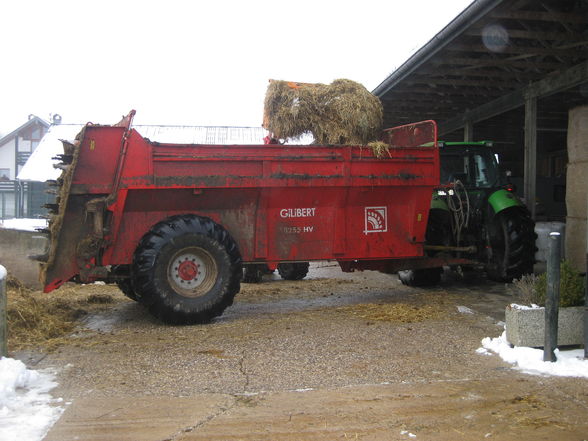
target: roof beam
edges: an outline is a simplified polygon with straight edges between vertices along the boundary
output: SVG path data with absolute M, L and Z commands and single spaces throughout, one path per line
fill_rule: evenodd
M 564 13 L 554 12 L 524 11 L 506 10 L 494 10 L 489 15 L 494 18 L 518 20 L 527 20 L 551 22 L 576 23 L 581 24 L 588 23 L 588 18 L 583 14 Z
M 404 95 L 411 94 L 416 95 L 420 94 L 434 97 L 436 96 L 443 97 L 458 96 L 456 97 L 477 96 L 481 96 L 485 97 L 490 96 L 499 96 L 504 94 L 504 91 L 497 90 L 496 88 L 490 88 L 482 89 L 479 87 L 475 87 L 467 89 L 460 87 L 461 88 L 441 86 L 439 87 L 413 86 L 410 87 L 406 86 L 401 88 L 390 90 L 386 95 L 393 97 L 399 95 Z
M 479 77 L 486 78 L 496 78 L 522 80 L 535 80 L 541 78 L 542 74 L 533 72 L 520 72 L 500 70 L 493 70 L 482 67 L 479 70 L 475 69 L 460 69 L 444 68 L 440 67 L 435 69 L 424 69 L 413 74 L 416 76 L 423 76 L 427 78 L 441 76 Z
M 537 31 L 531 30 L 521 30 L 507 29 L 509 38 L 522 39 L 550 41 L 581 41 L 585 39 L 584 35 L 580 33 L 556 32 L 545 30 L 546 31 L 538 30 Z M 474 28 L 466 31 L 465 35 L 472 36 L 483 36 L 484 28 Z
M 588 45 L 588 41 L 580 41 L 575 44 L 573 48 L 560 48 L 554 47 L 548 48 L 532 46 L 525 46 L 507 45 L 499 52 L 502 54 L 522 54 L 545 55 L 576 57 L 578 56 L 578 50 L 575 46 L 584 46 Z M 458 51 L 460 52 L 491 53 L 491 51 L 483 44 L 453 44 L 445 50 L 454 52 Z
M 459 65 L 471 67 L 494 66 L 517 67 L 531 69 L 529 68 L 556 69 L 561 67 L 561 63 L 553 62 L 540 62 L 529 60 L 515 59 L 511 58 L 485 57 L 478 58 L 458 57 L 445 57 L 433 62 L 434 65 Z M 533 55 L 529 55 L 524 58 L 526 58 Z
M 463 127 L 467 121 L 476 122 L 487 119 L 518 107 L 525 103 L 525 99 L 533 98 L 539 98 L 553 94 L 576 86 L 583 83 L 588 82 L 588 60 L 575 66 L 567 70 L 556 76 L 550 76 L 544 79 L 531 84 L 526 87 L 475 108 L 447 121 L 441 123 L 439 133 L 442 134 L 448 133 Z
M 422 84 L 429 85 L 465 86 L 478 87 L 498 87 L 508 89 L 515 89 L 517 85 L 503 82 L 505 81 L 489 80 L 487 78 L 473 79 L 454 79 L 438 78 L 423 77 L 419 78 L 411 78 L 406 80 L 406 83 L 410 85 Z

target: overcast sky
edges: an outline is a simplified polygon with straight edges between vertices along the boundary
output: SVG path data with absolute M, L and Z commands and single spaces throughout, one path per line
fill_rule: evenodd
M 337 78 L 347 78 L 360 82 L 371 91 L 410 56 L 470 4 L 471 0 L 417 0 L 307 1 L 251 0 L 247 1 L 117 0 L 1 0 L 0 5 L 0 61 L 0 134 L 6 134 L 26 122 L 29 113 L 48 120 L 51 114 L 60 113 L 64 123 L 114 123 L 131 109 L 137 109 L 136 124 L 260 126 L 268 79 L 328 83 Z

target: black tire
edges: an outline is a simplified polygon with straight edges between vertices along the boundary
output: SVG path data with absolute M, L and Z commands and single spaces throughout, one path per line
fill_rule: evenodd
M 142 238 L 134 255 L 132 270 L 133 286 L 141 302 L 148 306 L 151 313 L 166 323 L 175 324 L 185 324 L 204 323 L 221 314 L 232 302 L 239 289 L 242 272 L 241 258 L 236 244 L 227 231 L 210 219 L 191 215 L 178 215 L 169 218 L 157 224 Z
M 534 222 L 525 208 L 513 207 L 498 213 L 493 219 L 488 227 L 489 240 L 491 253 L 490 253 L 486 270 L 488 277 L 492 280 L 500 282 L 510 282 L 521 277 L 522 275 L 532 273 L 536 248 L 535 243 L 537 237 L 534 231 Z
M 421 269 L 398 271 L 398 277 L 404 286 L 431 286 L 438 285 L 441 280 L 441 274 L 443 274 L 443 268 L 425 268 Z
M 112 267 L 111 271 L 113 276 L 115 276 L 114 282 L 125 296 L 134 301 L 138 301 L 139 299 L 132 285 L 132 281 L 130 275 L 130 265 L 117 265 Z
M 280 263 L 277 268 L 279 274 L 283 279 L 295 281 L 304 279 L 308 273 L 309 269 L 309 262 L 298 262 L 294 263 Z
M 266 265 L 262 264 L 252 264 L 248 265 L 243 265 L 243 274 L 242 283 L 261 283 L 263 275 L 266 273 Z
M 132 300 L 136 301 L 140 300 L 139 299 L 132 285 L 131 279 L 125 279 L 123 280 L 117 280 L 116 283 L 119 288 L 125 296 Z
M 430 245 L 448 245 L 450 241 L 450 222 L 448 213 L 444 210 L 436 209 L 430 210 L 425 238 L 425 242 Z M 443 272 L 443 267 L 430 268 L 407 270 L 399 271 L 398 274 L 401 283 L 408 286 L 421 287 L 434 286 L 440 283 Z

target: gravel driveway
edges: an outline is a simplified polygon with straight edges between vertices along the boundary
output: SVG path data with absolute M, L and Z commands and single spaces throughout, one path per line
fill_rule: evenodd
M 457 280 L 429 290 L 404 287 L 394 276 L 371 272 L 345 274 L 331 264 L 313 264 L 308 280 L 288 282 L 271 275 L 261 284 L 244 285 L 233 306 L 211 324 L 179 327 L 164 326 L 133 301 L 119 302 L 109 312 L 87 318 L 76 335 L 57 351 L 43 358 L 35 368 L 57 368 L 59 386 L 52 393 L 71 403 L 61 419 L 48 434 L 45 440 L 228 440 L 413 439 L 461 439 L 582 440 L 588 438 L 588 380 L 529 376 L 513 370 L 497 357 L 475 354 L 482 338 L 501 334 L 504 308 L 512 299 L 506 286 L 483 281 L 465 283 Z M 104 290 L 119 295 L 115 287 L 105 285 Z

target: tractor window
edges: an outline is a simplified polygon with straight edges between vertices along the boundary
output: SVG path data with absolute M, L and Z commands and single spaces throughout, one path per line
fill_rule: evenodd
M 496 158 L 491 154 L 486 154 L 486 152 L 472 154 L 472 158 L 475 169 L 475 186 L 485 188 L 497 185 L 498 178 Z
M 496 159 L 491 151 L 476 149 L 462 149 L 456 153 L 447 151 L 441 154 L 441 183 L 447 183 L 458 180 L 468 187 L 473 187 L 488 188 L 498 185 L 499 178 L 498 165 Z
M 443 155 L 441 159 L 441 183 L 447 183 L 459 180 L 465 183 L 468 178 L 468 158 L 461 155 Z

